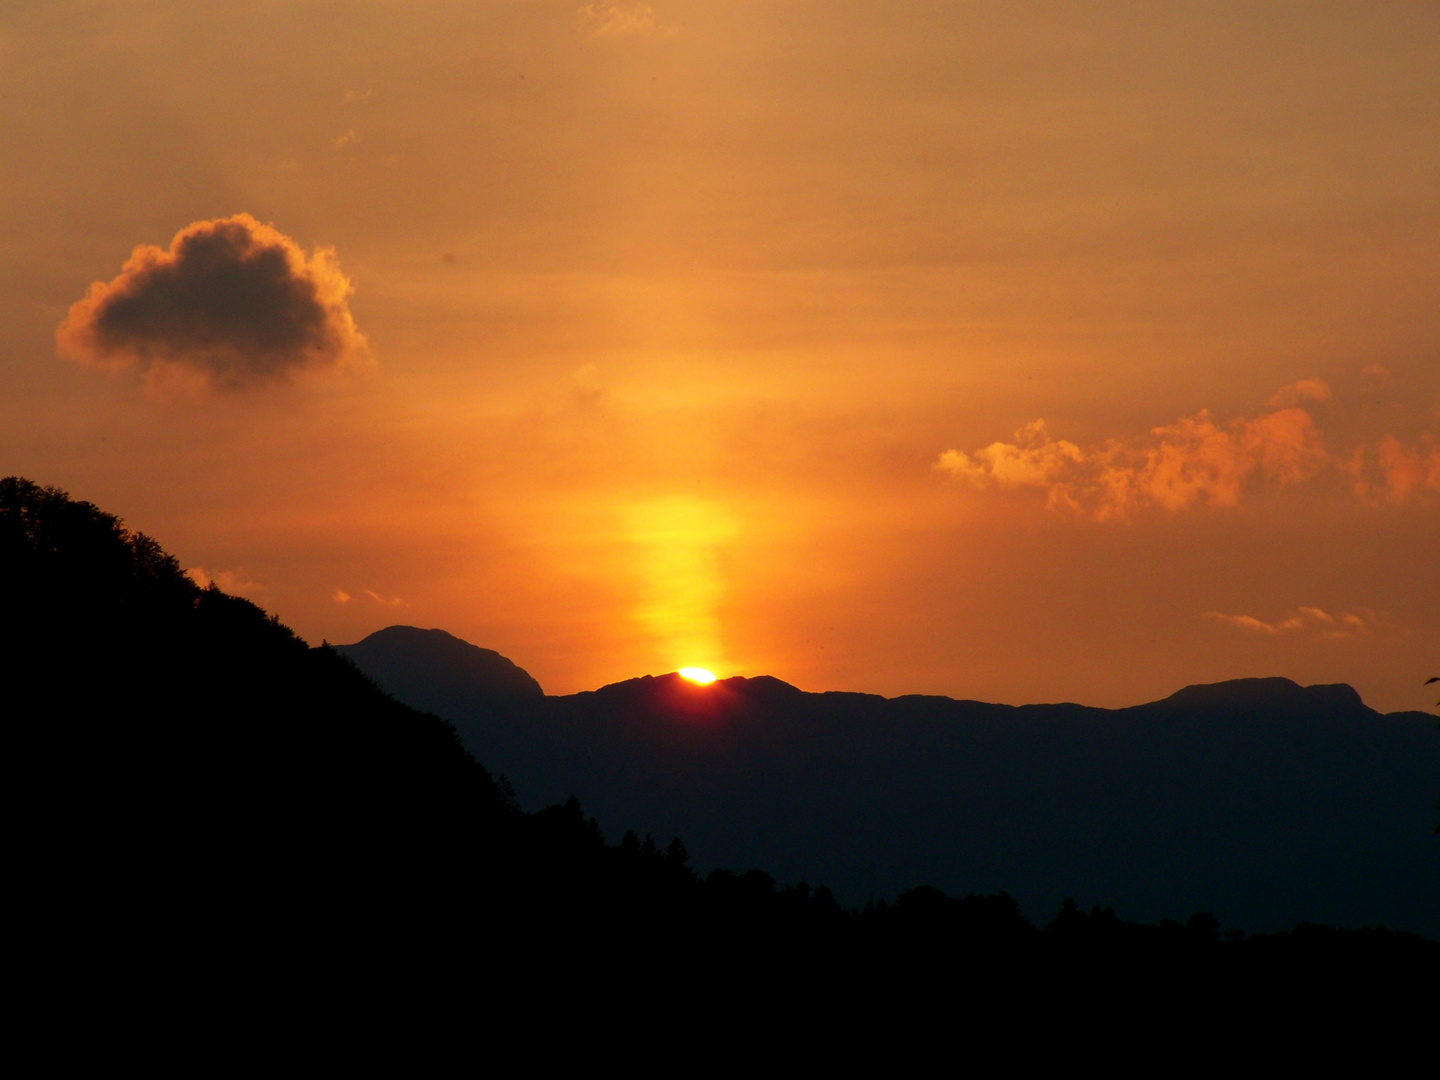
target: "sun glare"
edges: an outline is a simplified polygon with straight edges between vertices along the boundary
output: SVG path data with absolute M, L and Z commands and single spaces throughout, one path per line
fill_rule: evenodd
M 716 676 L 709 670 L 697 667 L 686 667 L 679 669 L 678 674 L 686 679 L 699 684 L 708 684 L 716 681 Z

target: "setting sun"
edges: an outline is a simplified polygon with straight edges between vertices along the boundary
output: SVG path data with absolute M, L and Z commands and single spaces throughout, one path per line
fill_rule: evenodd
M 709 670 L 697 667 L 686 667 L 678 670 L 678 674 L 690 681 L 700 684 L 708 684 L 716 681 L 716 676 Z

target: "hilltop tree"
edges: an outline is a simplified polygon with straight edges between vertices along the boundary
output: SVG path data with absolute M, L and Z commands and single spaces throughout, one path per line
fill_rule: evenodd
M 1430 685 L 1440 681 L 1440 676 L 1433 676 L 1427 680 L 1425 685 Z M 1437 822 L 1433 832 L 1437 835 L 1440 835 L 1440 822 Z M 1440 701 L 1437 701 L 1437 714 L 1440 714 Z M 1437 803 L 1437 810 L 1440 810 L 1440 803 Z

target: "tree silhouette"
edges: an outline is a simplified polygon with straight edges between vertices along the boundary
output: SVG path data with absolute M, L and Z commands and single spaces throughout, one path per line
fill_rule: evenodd
M 1426 680 L 1425 686 L 1440 682 L 1440 676 L 1434 676 Z M 1440 835 L 1440 822 L 1437 823 L 1433 831 L 1435 835 Z M 1440 701 L 1437 701 L 1437 713 L 1440 713 Z M 1435 809 L 1440 810 L 1440 802 Z

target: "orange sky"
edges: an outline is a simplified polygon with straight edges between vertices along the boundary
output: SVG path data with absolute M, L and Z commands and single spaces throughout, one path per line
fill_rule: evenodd
M 1121 706 L 1164 695 L 1187 683 L 1258 674 L 1352 683 L 1377 708 L 1425 708 L 1440 640 L 1440 5 L 1394 4 L 529 3 L 21 3 L 0 14 L 0 470 L 64 487 L 155 535 L 188 566 L 256 600 L 312 640 L 351 641 L 392 622 L 441 627 L 510 656 L 556 693 L 692 664 L 823 688 Z M 273 254 L 275 296 L 313 304 L 313 321 L 245 323 L 252 308 L 225 299 L 225 259 Z M 203 281 L 181 231 L 222 260 Z

